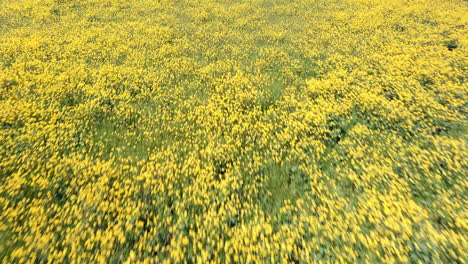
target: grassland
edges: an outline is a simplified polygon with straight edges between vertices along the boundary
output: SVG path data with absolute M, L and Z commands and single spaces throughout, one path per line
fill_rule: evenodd
M 239 1 L 217 0 L 0 0 L 0 263 L 337 263 L 466 263 L 468 225 L 467 194 L 468 186 L 467 101 L 468 2 L 460 0 L 247 0 Z

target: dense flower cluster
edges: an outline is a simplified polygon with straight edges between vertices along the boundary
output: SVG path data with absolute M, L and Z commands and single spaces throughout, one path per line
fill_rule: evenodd
M 461 0 L 254 0 L 238 1 L 216 0 L 2 0 L 0 10 L 0 262 L 75 263 L 179 263 L 386 262 L 466 262 L 468 222 L 467 195 L 468 186 L 467 103 L 467 79 L 468 3 Z

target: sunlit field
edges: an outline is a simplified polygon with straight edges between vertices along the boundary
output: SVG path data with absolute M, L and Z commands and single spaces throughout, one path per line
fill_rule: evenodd
M 467 263 L 468 239 L 468 85 L 468 1 L 457 0 L 40 0 L 0 0 L 0 263 L 413 263 Z

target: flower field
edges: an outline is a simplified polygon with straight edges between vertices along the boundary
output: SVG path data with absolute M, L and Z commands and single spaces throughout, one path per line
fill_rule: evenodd
M 0 263 L 429 263 L 468 263 L 468 85 L 468 2 L 461 0 L 116 0 L 0 0 Z

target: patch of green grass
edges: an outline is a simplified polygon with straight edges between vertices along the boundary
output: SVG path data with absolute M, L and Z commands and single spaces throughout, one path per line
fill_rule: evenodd
M 263 110 L 265 110 L 276 103 L 281 97 L 282 96 L 284 87 L 282 83 L 278 81 L 274 81 L 269 85 L 268 85 L 264 91 L 263 96 L 262 96 L 258 98 L 258 102 Z
M 268 193 L 261 202 L 261 206 L 268 215 L 277 215 L 280 209 L 286 201 L 293 203 L 294 201 L 305 197 L 305 193 L 310 191 L 310 180 L 309 175 L 301 171 L 298 165 L 292 163 L 283 165 L 272 163 L 264 168 L 263 172 L 265 179 L 264 190 Z

